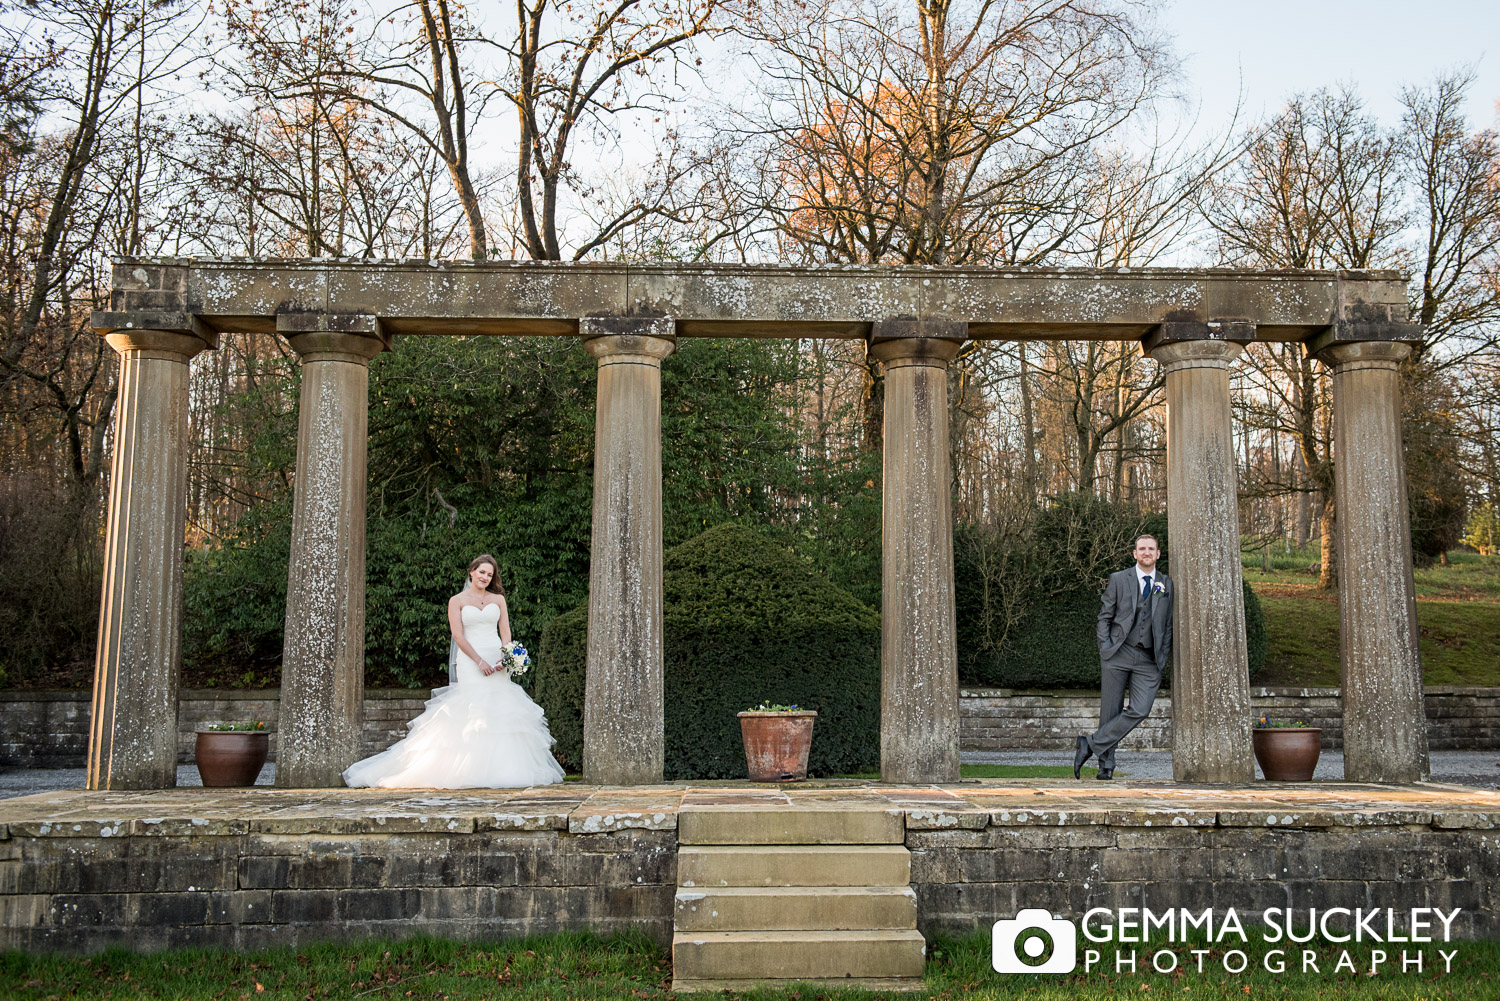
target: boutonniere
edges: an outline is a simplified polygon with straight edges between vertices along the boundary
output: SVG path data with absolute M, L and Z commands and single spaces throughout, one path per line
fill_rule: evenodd
M 1153 594 L 1159 595 L 1165 593 L 1165 586 L 1159 581 L 1154 581 L 1152 586 Z

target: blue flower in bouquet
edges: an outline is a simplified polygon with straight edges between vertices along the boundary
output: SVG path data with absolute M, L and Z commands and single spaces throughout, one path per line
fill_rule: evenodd
M 508 672 L 513 676 L 518 676 L 525 673 L 531 665 L 531 659 L 523 644 L 517 641 L 513 641 L 503 655 L 504 664 Z

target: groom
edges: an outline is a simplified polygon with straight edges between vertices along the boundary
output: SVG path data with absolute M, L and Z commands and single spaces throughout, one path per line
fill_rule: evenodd
M 1171 654 L 1174 588 L 1169 578 L 1155 568 L 1160 555 L 1156 538 L 1143 534 L 1134 541 L 1135 567 L 1112 574 L 1105 590 L 1096 629 L 1102 668 L 1100 726 L 1095 732 L 1077 737 L 1074 765 L 1075 779 L 1091 755 L 1099 757 L 1098 780 L 1113 778 L 1115 748 L 1122 739 L 1148 715 L 1161 683 L 1162 672 Z M 1130 701 L 1122 709 L 1127 691 Z

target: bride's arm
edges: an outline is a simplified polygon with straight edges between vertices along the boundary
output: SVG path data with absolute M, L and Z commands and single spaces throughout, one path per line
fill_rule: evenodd
M 504 596 L 498 596 L 499 613 L 498 629 L 502 642 L 508 646 L 511 642 L 511 632 L 508 617 L 508 611 L 506 601 Z
M 467 640 L 464 634 L 461 617 L 462 604 L 457 594 L 450 599 L 448 610 L 448 616 L 451 635 L 458 648 L 478 666 L 482 674 L 487 676 L 493 672 L 492 666 L 477 653 Z

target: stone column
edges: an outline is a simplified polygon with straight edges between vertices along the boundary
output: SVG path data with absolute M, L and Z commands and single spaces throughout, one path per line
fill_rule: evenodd
M 1410 345 L 1389 340 L 1311 346 L 1319 360 L 1332 367 L 1337 560 L 1339 590 L 1345 777 L 1350 781 L 1405 783 L 1425 780 L 1430 775 L 1411 549 L 1410 527 L 1401 428 L 1399 364 L 1411 351 Z
M 179 687 L 184 535 L 186 512 L 189 360 L 203 348 L 216 346 L 212 334 L 173 330 L 121 330 L 109 332 L 105 340 L 122 356 L 116 407 L 106 546 L 86 779 L 87 789 L 149 789 L 175 786 L 177 755 L 177 696 Z
M 671 319 L 590 318 L 579 321 L 585 347 L 598 363 L 594 483 L 584 725 L 583 769 L 586 783 L 605 785 L 651 784 L 662 781 L 664 764 L 664 711 L 660 385 L 662 361 L 675 350 L 675 326 Z
M 278 328 L 303 361 L 302 372 L 278 736 L 277 786 L 299 788 L 343 786 L 341 772 L 359 758 L 363 702 L 368 364 L 387 345 L 373 316 L 279 315 Z
M 1184 331 L 1160 329 L 1146 340 L 1147 353 L 1165 367 L 1167 415 L 1167 502 L 1170 530 L 1169 574 L 1175 586 L 1172 691 L 1173 770 L 1176 781 L 1234 783 L 1254 781 L 1254 769 L 1237 498 L 1237 477 L 1231 425 L 1230 367 L 1254 332 L 1245 324 L 1228 331 L 1218 325 L 1172 325 L 1196 328 Z M 1211 329 L 1221 336 L 1214 339 L 1177 339 L 1184 336 L 1208 337 Z
M 885 368 L 882 537 L 881 762 L 884 782 L 956 782 L 959 778 L 959 713 L 954 583 L 947 369 L 968 333 L 966 324 L 938 321 L 887 321 L 874 324 L 869 351 Z

